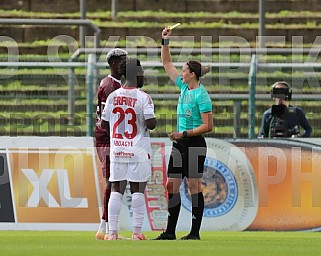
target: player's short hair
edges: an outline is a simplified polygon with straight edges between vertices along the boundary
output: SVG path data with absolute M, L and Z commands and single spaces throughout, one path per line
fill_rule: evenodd
M 106 58 L 107 61 L 110 65 L 110 62 L 113 57 L 117 57 L 126 56 L 128 55 L 128 52 L 122 49 L 118 48 L 115 48 L 111 50 L 107 53 Z
M 144 82 L 139 80 L 139 77 L 144 77 L 144 70 L 142 66 L 141 65 L 140 60 L 139 60 L 135 58 L 131 58 L 133 59 L 128 59 L 124 62 L 122 63 L 120 68 L 121 70 L 121 74 L 125 77 L 127 81 L 136 82 L 138 87 L 142 87 L 143 84 L 139 84 L 141 83 Z

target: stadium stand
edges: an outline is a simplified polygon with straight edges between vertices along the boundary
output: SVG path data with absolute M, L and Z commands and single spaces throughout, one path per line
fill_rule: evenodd
M 68 79 L 69 69 L 52 67 L 47 68 L 41 67 L 41 63 L 56 60 L 68 62 L 71 56 L 79 47 L 79 28 L 75 26 L 45 26 L 5 25 L 0 23 L 1 38 L 0 45 L 0 62 L 14 61 L 35 63 L 35 67 L 0 67 L 0 104 L 2 111 L 0 117 L 1 135 L 70 136 L 86 136 L 86 68 L 74 68 L 76 83 L 74 96 L 75 102 L 75 116 L 73 124 L 69 123 L 68 108 Z M 111 47 L 110 36 L 120 36 L 118 47 L 126 47 L 126 36 L 137 37 L 130 47 L 159 47 L 159 37 L 162 26 L 178 22 L 184 24 L 176 30 L 180 36 L 195 36 L 193 43 L 188 47 L 199 47 L 203 35 L 211 39 L 211 47 L 219 47 L 220 38 L 231 36 L 244 39 L 231 45 L 234 49 L 244 42 L 246 47 L 255 47 L 258 28 L 258 0 L 187 0 L 178 2 L 167 0 L 153 0 L 119 1 L 118 21 L 111 21 L 110 1 L 87 1 L 87 18 L 93 21 L 101 30 L 101 47 Z M 222 99 L 214 99 L 215 132 L 208 135 L 223 138 L 240 137 L 244 138 L 248 136 L 248 99 L 241 99 L 237 102 L 231 99 L 224 99 L 223 95 L 239 95 L 248 93 L 248 77 L 249 67 L 219 67 L 219 63 L 249 63 L 251 58 L 250 53 L 224 55 L 214 54 L 195 55 L 204 62 L 214 63 L 212 75 L 204 80 L 209 92 L 216 95 L 222 94 Z M 283 44 L 268 45 L 271 47 L 291 48 L 294 38 L 300 38 L 303 47 L 319 46 L 317 39 L 320 33 L 321 5 L 317 0 L 268 0 L 266 5 L 267 17 L 266 36 L 284 36 Z M 44 0 L 14 1 L 5 0 L 0 2 L 0 19 L 20 18 L 73 19 L 79 18 L 79 1 Z M 319 70 L 315 68 L 305 70 L 288 67 L 269 70 L 261 68 L 257 75 L 257 94 L 269 94 L 269 86 L 277 80 L 287 80 L 292 84 L 296 94 L 316 97 L 320 92 Z M 154 99 L 160 125 L 152 136 L 163 136 L 175 126 L 172 116 L 175 112 L 177 99 Z M 170 94 L 176 92 L 159 64 L 146 70 L 149 84 L 145 89 L 150 93 L 155 95 Z M 320 60 L 318 55 L 280 53 L 260 57 L 260 61 L 268 63 L 287 63 L 312 61 L 317 64 Z M 312 98 L 307 101 L 297 99 L 294 104 L 303 106 L 314 129 L 313 137 L 321 136 L 321 126 L 318 102 Z M 271 101 L 259 100 L 256 107 L 256 125 L 258 129 L 262 112 L 270 105 Z M 159 54 L 140 57 L 151 62 L 159 62 Z M 69 44 L 53 39 L 62 35 L 70 39 Z M 48 54 L 48 44 L 57 51 L 55 55 Z M 103 77 L 107 73 L 102 66 L 97 78 Z M 81 55 L 77 61 L 85 63 L 88 55 Z M 235 107 L 239 108 L 240 116 L 235 120 Z M 173 43 L 173 47 L 182 47 L 179 41 Z M 98 56 L 101 63 L 105 60 L 103 54 Z M 240 129 L 235 135 L 235 121 Z M 92 43 L 88 40 L 88 47 L 92 47 Z M 93 36 L 87 29 L 87 36 Z M 18 45 L 18 53 L 13 51 Z M 175 57 L 179 63 L 179 53 Z M 148 43 L 147 36 L 153 41 Z M 182 15 L 190 12 L 194 15 Z

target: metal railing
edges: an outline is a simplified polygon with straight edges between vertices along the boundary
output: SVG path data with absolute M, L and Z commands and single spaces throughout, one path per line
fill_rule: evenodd
M 250 139 L 256 138 L 255 137 L 255 108 L 256 102 L 255 104 L 256 84 L 256 80 L 257 66 L 258 64 L 257 55 L 253 53 L 251 61 L 251 65 L 249 73 L 249 135 L 248 135 Z
M 94 47 L 99 49 L 100 45 L 100 35 L 101 31 L 100 28 L 95 25 L 91 20 L 83 19 L 33 19 L 17 18 L 5 19 L 1 18 L 0 20 L 0 24 L 7 25 L 54 25 L 69 26 L 73 25 L 90 27 L 94 32 Z
M 318 48 L 231 48 L 227 47 L 215 48 L 195 48 L 186 47 L 182 48 L 171 48 L 171 54 L 182 54 L 186 55 L 191 54 L 202 54 L 206 55 L 211 54 L 245 54 L 250 55 L 254 54 L 258 55 L 277 54 L 287 55 L 290 54 L 320 54 L 321 50 Z M 76 60 L 82 55 L 87 54 L 107 54 L 112 48 L 107 47 L 105 48 L 80 48 L 75 51 L 70 58 L 70 62 Z M 141 48 L 126 48 L 126 51 L 130 54 L 148 54 L 156 56 L 160 54 L 160 48 L 149 48 L 143 47 Z

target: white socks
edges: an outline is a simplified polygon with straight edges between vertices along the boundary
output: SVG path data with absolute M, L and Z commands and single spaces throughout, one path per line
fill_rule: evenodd
M 101 219 L 100 225 L 98 231 L 100 233 L 106 233 L 106 230 L 109 231 L 106 229 L 107 225 L 106 221 L 103 219 Z
M 111 193 L 108 206 L 108 215 L 109 233 L 117 233 L 118 227 L 118 222 L 121 208 L 122 204 L 122 199 L 123 195 L 118 192 L 111 192 Z M 141 234 L 141 231 L 143 224 L 145 209 L 145 198 L 143 193 L 133 193 L 132 196 L 132 203 L 133 219 L 133 223 L 134 233 Z
M 134 233 L 141 234 L 141 230 L 143 225 L 144 216 L 145 208 L 145 198 L 143 193 L 133 193 L 132 196 L 132 203 L 133 219 L 133 223 Z
M 111 192 L 108 207 L 109 232 L 116 233 L 117 233 L 118 227 L 118 221 L 122 204 L 122 194 L 118 192 Z

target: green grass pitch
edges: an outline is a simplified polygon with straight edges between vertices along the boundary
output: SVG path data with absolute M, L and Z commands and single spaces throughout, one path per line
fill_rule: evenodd
M 1 255 L 19 255 L 28 256 L 43 255 L 47 256 L 92 255 L 99 255 L 114 256 L 121 255 L 130 256 L 134 255 L 141 256 L 164 256 L 168 255 L 199 256 L 205 256 L 209 255 L 214 256 L 234 255 L 239 256 L 244 255 L 249 256 L 274 255 L 281 256 L 286 255 L 290 256 L 299 255 L 320 255 L 321 234 L 318 232 L 201 232 L 201 241 L 152 241 L 154 240 L 140 241 L 121 240 L 113 241 L 99 241 L 95 240 L 95 232 L 81 231 L 77 232 L 63 231 L 0 231 L 0 247 Z M 161 232 L 145 232 L 147 239 L 155 238 Z M 126 237 L 130 237 L 131 232 L 121 232 L 120 234 Z M 177 237 L 179 238 L 187 233 L 178 232 Z

